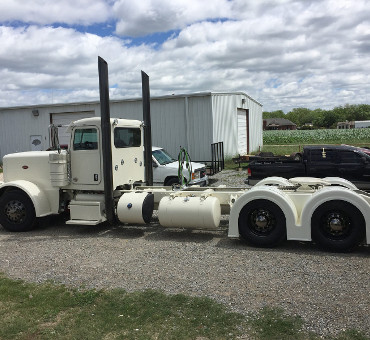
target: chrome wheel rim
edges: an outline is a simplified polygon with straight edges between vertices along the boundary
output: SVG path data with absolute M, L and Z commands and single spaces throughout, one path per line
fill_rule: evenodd
M 337 211 L 327 213 L 322 219 L 321 222 L 321 227 L 326 234 L 332 238 L 337 239 L 342 239 L 349 234 L 351 225 L 351 220 L 346 213 Z
M 20 201 L 16 200 L 11 200 L 5 205 L 4 210 L 5 215 L 9 222 L 16 224 L 19 224 L 24 222 L 26 218 L 26 208 L 24 204 Z
M 272 231 L 276 225 L 276 221 L 275 217 L 269 210 L 265 209 L 256 209 L 251 212 L 250 217 L 250 229 L 256 234 L 261 235 L 265 235 Z

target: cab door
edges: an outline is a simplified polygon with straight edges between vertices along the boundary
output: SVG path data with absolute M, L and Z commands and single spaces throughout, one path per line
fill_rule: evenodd
M 356 152 L 349 150 L 344 150 L 340 152 L 339 176 L 351 180 L 365 180 L 365 173 L 366 165 L 364 160 L 362 156 Z
M 310 157 L 309 161 L 306 166 L 308 176 L 317 177 L 335 177 L 339 176 L 338 161 L 337 152 L 335 149 L 329 148 L 322 148 L 314 149 L 310 151 Z
M 99 142 L 100 132 L 96 126 L 82 126 L 74 129 L 72 136 L 71 135 L 72 140 L 70 154 L 71 152 L 71 174 L 72 184 L 77 185 L 95 185 L 100 184 L 102 180 L 100 143 Z

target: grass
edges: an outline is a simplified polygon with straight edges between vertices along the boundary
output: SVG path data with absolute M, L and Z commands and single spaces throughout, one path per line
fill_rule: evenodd
M 227 170 L 237 170 L 239 167 L 239 165 L 234 163 L 231 157 L 227 157 L 229 158 L 225 158 L 224 165 L 224 169 Z M 247 165 L 247 163 L 242 163 L 241 165 L 242 167 L 246 167 Z M 236 155 L 235 157 L 237 157 Z
M 0 274 L 0 339 L 148 339 L 235 339 L 241 335 L 247 335 L 254 339 L 320 339 L 318 335 L 302 331 L 303 320 L 299 317 L 286 315 L 282 310 L 274 308 L 265 308 L 258 313 L 246 316 L 228 311 L 226 307 L 208 298 L 190 297 L 183 295 L 166 295 L 161 292 L 151 290 L 129 293 L 121 289 L 106 290 L 76 289 L 48 282 L 41 284 L 26 283 L 19 280 L 12 280 Z M 367 340 L 365 336 L 358 331 L 350 330 L 327 340 Z
M 1 275 L 0 280 L 0 339 L 75 339 L 79 338 L 84 339 L 194 339 L 198 337 L 213 339 L 235 338 L 240 332 L 239 327 L 243 320 L 241 315 L 227 311 L 225 307 L 206 298 L 195 298 L 182 295 L 173 295 L 169 296 L 157 291 L 150 291 L 128 293 L 121 289 L 107 290 L 81 290 L 68 288 L 64 286 L 47 283 L 39 285 L 11 280 Z

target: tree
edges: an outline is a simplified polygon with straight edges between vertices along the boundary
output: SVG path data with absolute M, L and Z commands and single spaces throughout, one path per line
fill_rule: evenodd
M 294 108 L 293 110 L 287 113 L 286 118 L 293 122 L 298 126 L 302 126 L 306 123 L 310 123 L 312 122 L 314 117 L 312 112 L 310 109 L 306 108 Z
M 288 119 L 300 127 L 304 126 L 307 123 L 312 123 L 315 128 L 336 128 L 338 122 L 349 120 L 348 121 L 370 120 L 370 104 L 364 104 L 354 105 L 347 104 L 345 105 L 336 107 L 331 110 L 325 110 L 319 109 L 311 110 L 307 108 L 295 108 L 286 114 L 281 110 L 267 112 L 263 112 L 263 119 L 272 118 L 284 118 Z
M 269 112 L 265 111 L 263 113 L 263 119 L 274 118 L 285 118 L 285 113 L 281 110 L 276 110 L 278 111 L 273 111 Z
M 316 128 L 320 128 L 324 126 L 324 118 L 327 113 L 327 111 L 320 109 L 316 109 L 311 113 L 313 114 L 313 118 L 312 122 L 314 127 Z
M 332 110 L 333 111 L 327 111 L 324 116 L 323 119 L 322 126 L 326 128 L 336 128 L 336 124 L 341 120 L 338 119 L 338 115 Z

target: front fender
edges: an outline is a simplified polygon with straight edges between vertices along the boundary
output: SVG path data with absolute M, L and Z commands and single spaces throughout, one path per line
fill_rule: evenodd
M 23 180 L 18 180 L 4 183 L 0 186 L 0 196 L 6 191 L 10 189 L 15 188 L 21 190 L 27 194 L 31 200 L 34 206 L 36 214 L 36 217 L 41 217 L 49 215 L 58 211 L 55 209 L 58 205 L 59 195 L 58 189 L 54 189 L 46 192 L 39 187 L 35 184 L 31 182 Z
M 284 214 L 286 219 L 287 229 L 287 238 L 291 240 L 293 236 L 290 226 L 296 226 L 296 221 L 298 220 L 297 211 L 295 206 L 291 199 L 283 192 L 277 188 L 273 186 L 255 186 L 238 198 L 232 207 L 230 213 L 229 226 L 228 237 L 239 237 L 239 227 L 238 225 L 239 215 L 243 207 L 248 203 L 254 200 L 261 199 L 268 200 L 274 203 L 281 208 Z
M 314 212 L 320 205 L 328 201 L 333 200 L 341 200 L 349 203 L 355 206 L 362 214 L 365 220 L 366 228 L 366 235 L 367 243 L 370 244 L 370 206 L 368 202 L 362 197 L 355 192 L 350 189 L 342 187 L 325 187 L 315 193 L 306 203 L 302 211 L 301 222 L 303 227 L 307 228 L 311 233 L 311 219 Z

